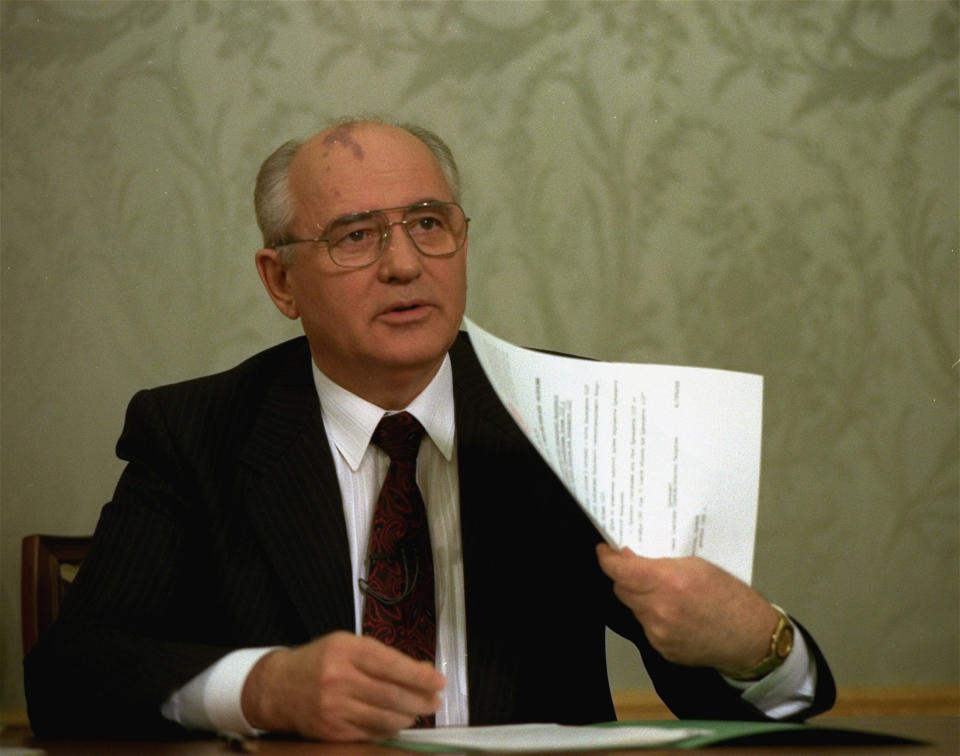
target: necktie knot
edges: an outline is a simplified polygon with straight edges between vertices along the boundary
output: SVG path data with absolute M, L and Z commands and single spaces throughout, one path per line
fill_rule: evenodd
M 425 432 L 424 428 L 414 416 L 407 411 L 383 417 L 374 432 L 372 442 L 387 453 L 391 460 L 395 462 L 415 460 L 418 454 L 420 443 Z

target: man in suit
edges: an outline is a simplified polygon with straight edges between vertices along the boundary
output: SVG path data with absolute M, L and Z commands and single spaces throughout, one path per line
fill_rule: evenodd
M 460 207 L 457 168 L 444 142 L 420 128 L 346 120 L 301 143 L 287 143 L 267 159 L 257 179 L 256 205 L 265 245 L 256 255 L 257 270 L 272 300 L 285 317 L 301 320 L 305 336 L 261 353 L 225 373 L 139 393 L 130 404 L 117 453 L 129 462 L 98 524 L 94 543 L 54 626 L 25 661 L 28 709 L 36 734 L 153 736 L 195 729 L 290 733 L 332 741 L 380 738 L 435 715 L 437 725 L 549 721 L 580 723 L 614 718 L 605 669 L 604 632 L 608 626 L 636 643 L 659 694 L 679 717 L 802 718 L 832 706 L 835 689 L 826 663 L 807 632 L 742 582 L 701 559 L 649 559 L 609 549 L 499 404 L 459 326 L 466 300 L 467 222 Z M 432 556 L 435 605 L 429 612 L 430 656 L 418 660 L 365 633 L 373 561 L 367 550 L 380 487 L 393 463 L 370 442 L 386 411 L 406 411 L 426 429 L 415 464 L 431 545 L 404 577 L 404 595 Z

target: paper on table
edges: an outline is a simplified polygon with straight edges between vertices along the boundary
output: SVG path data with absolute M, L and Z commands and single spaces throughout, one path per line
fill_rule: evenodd
M 509 725 L 469 727 L 444 727 L 433 729 L 402 730 L 390 743 L 405 746 L 439 746 L 480 751 L 538 752 L 553 751 L 579 751 L 608 748 L 645 747 L 670 744 L 710 732 L 694 728 L 671 728 L 640 725 L 626 725 L 614 727 L 598 726 L 569 726 L 554 724 L 521 724 Z
M 699 555 L 746 581 L 751 581 L 759 483 L 762 409 L 762 376 L 722 370 L 676 366 L 601 362 L 541 353 L 516 346 L 493 336 L 465 317 L 464 323 L 483 368 L 504 406 L 610 544 L 650 557 Z
M 791 752 L 811 746 L 840 745 L 916 745 L 924 742 L 910 737 L 825 725 L 817 725 L 781 722 L 697 720 L 651 720 L 640 722 L 615 722 L 584 726 L 568 726 L 539 724 L 446 728 L 402 731 L 395 740 L 385 741 L 390 745 L 423 752 L 448 752 L 454 748 L 470 751 L 585 751 L 597 749 L 656 747 L 668 746 L 683 749 L 697 749 L 713 745 L 765 746 L 794 747 Z

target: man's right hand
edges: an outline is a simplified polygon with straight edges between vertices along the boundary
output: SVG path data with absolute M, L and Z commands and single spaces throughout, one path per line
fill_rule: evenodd
M 242 692 L 241 703 L 244 716 L 253 727 L 271 732 L 286 732 L 317 740 L 354 741 L 387 738 L 412 725 L 416 717 L 434 714 L 439 706 L 439 692 L 445 685 L 445 678 L 428 662 L 418 661 L 374 639 L 345 632 L 334 632 L 297 648 L 273 650 L 257 662 L 246 679 Z

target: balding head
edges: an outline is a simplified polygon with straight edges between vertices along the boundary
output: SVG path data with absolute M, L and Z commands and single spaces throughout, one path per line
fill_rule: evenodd
M 273 248 L 290 235 L 290 227 L 294 220 L 295 208 L 289 180 L 292 165 L 301 148 L 311 143 L 329 148 L 338 146 L 352 151 L 357 158 L 363 158 L 363 153 L 352 135 L 358 129 L 382 127 L 401 130 L 414 137 L 431 152 L 448 185 L 452 199 L 458 203 L 460 199 L 460 180 L 459 171 L 451 150 L 439 136 L 420 126 L 409 124 L 394 124 L 381 120 L 350 118 L 337 120 L 309 140 L 292 140 L 283 144 L 263 162 L 257 177 L 254 195 L 256 217 L 263 236 L 264 247 Z

